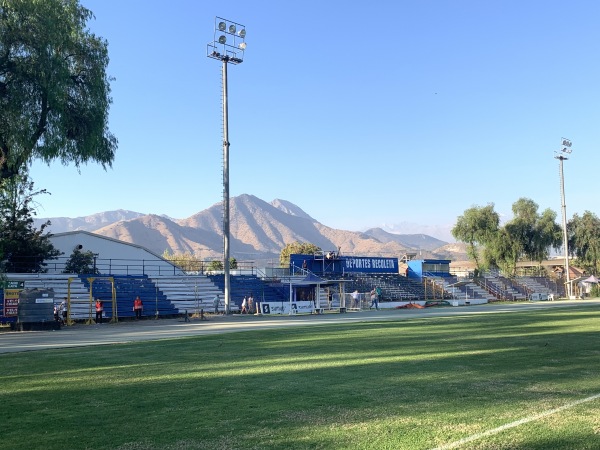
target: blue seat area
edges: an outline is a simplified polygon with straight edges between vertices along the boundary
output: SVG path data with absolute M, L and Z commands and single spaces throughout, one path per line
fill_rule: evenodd
M 251 294 L 256 302 L 276 302 L 289 301 L 283 290 L 270 286 L 255 275 L 237 275 L 235 276 L 230 276 L 230 295 L 232 304 L 240 308 L 244 297 Z M 224 290 L 224 275 L 208 275 L 209 278 L 219 289 Z
M 138 294 L 143 303 L 143 311 L 142 316 L 167 316 L 179 314 L 179 311 L 156 286 L 147 276 L 113 276 L 117 307 L 118 318 L 130 318 L 135 316 L 133 309 L 133 302 Z M 94 298 L 98 298 L 104 302 L 104 315 L 107 319 L 113 317 L 112 298 L 112 284 L 109 278 L 103 277 L 96 277 L 92 285 L 92 293 Z M 80 275 L 80 278 L 89 291 L 90 285 L 86 275 Z

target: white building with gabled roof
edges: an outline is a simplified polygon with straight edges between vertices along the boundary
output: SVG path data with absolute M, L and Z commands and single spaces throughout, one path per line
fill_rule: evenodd
M 62 273 L 69 258 L 76 247 L 83 252 L 91 251 L 94 255 L 95 268 L 103 275 L 138 275 L 161 276 L 183 275 L 183 271 L 172 263 L 142 246 L 85 231 L 72 231 L 50 235 L 50 240 L 55 248 L 64 253 L 58 259 L 45 261 L 48 273 Z

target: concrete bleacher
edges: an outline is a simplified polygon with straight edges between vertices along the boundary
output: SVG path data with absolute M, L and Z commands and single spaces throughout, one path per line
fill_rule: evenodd
M 369 292 L 377 287 L 381 288 L 382 294 L 380 301 L 402 301 L 419 300 L 425 298 L 425 289 L 421 282 L 413 280 L 398 274 L 364 274 L 358 273 L 354 275 L 354 283 L 349 283 L 349 287 L 348 291 L 358 290 L 360 292 Z
M 548 295 L 553 294 L 553 295 L 557 294 L 553 289 L 543 284 L 537 279 L 533 277 L 516 277 L 515 282 L 522 286 L 527 295 L 528 299 L 533 294 L 541 294 L 547 297 Z
M 497 300 L 496 296 L 492 294 L 471 280 L 466 280 L 459 282 L 457 277 L 449 276 L 451 277 L 444 277 L 444 288 L 449 295 L 454 299 L 467 301 L 471 303 L 481 303 L 479 302 L 488 303 L 486 302 Z
M 483 278 L 483 287 L 493 294 L 497 299 L 504 300 L 523 300 L 527 298 L 526 294 L 514 286 L 510 280 L 497 274 L 486 274 Z
M 223 291 L 206 276 L 202 275 L 196 276 L 156 276 L 151 278 L 154 283 L 158 288 L 180 312 L 196 313 L 197 315 L 201 310 L 214 312 L 214 305 L 213 301 L 216 295 L 219 295 L 221 299 L 219 310 L 223 310 L 224 306 L 224 299 Z
M 547 288 L 553 293 L 555 297 L 566 297 L 565 287 L 564 283 L 560 280 L 553 279 L 547 276 L 534 276 L 529 278 L 531 278 Z
M 23 280 L 25 289 L 52 289 L 54 293 L 54 301 L 56 305 L 67 299 L 70 295 L 71 306 L 70 311 L 70 318 L 74 320 L 87 319 L 90 314 L 90 298 L 89 291 L 78 276 L 73 274 L 12 274 L 6 274 L 7 279 L 19 281 Z

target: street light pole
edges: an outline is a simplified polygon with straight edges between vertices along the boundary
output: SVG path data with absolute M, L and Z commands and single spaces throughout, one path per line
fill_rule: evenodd
M 564 254 L 565 263 L 564 264 L 566 276 L 566 292 L 567 298 L 570 298 L 572 289 L 570 279 L 569 259 L 567 226 L 566 209 L 564 182 L 563 161 L 568 159 L 566 155 L 570 154 L 572 151 L 571 147 L 572 143 L 569 139 L 562 138 L 562 149 L 555 153 L 555 159 L 559 159 L 559 173 L 560 177 L 561 199 L 562 219 Z
M 207 56 L 222 61 L 223 115 L 223 244 L 224 290 L 225 314 L 230 314 L 230 216 L 229 193 L 229 146 L 228 113 L 228 89 L 227 64 L 242 64 L 246 46 L 245 39 L 246 31 L 245 26 L 216 16 L 213 41 L 207 44 Z

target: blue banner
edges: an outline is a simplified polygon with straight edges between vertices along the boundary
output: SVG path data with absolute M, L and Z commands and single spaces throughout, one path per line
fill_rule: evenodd
M 381 273 L 398 273 L 398 258 L 367 257 L 342 257 L 342 268 L 343 272 Z
M 399 271 L 398 258 L 374 257 L 360 257 L 340 256 L 336 254 L 329 258 L 325 255 L 323 256 L 292 254 L 290 257 L 290 269 L 298 270 L 302 268 L 314 273 L 345 273 L 349 272 L 358 273 L 392 273 L 397 274 Z

